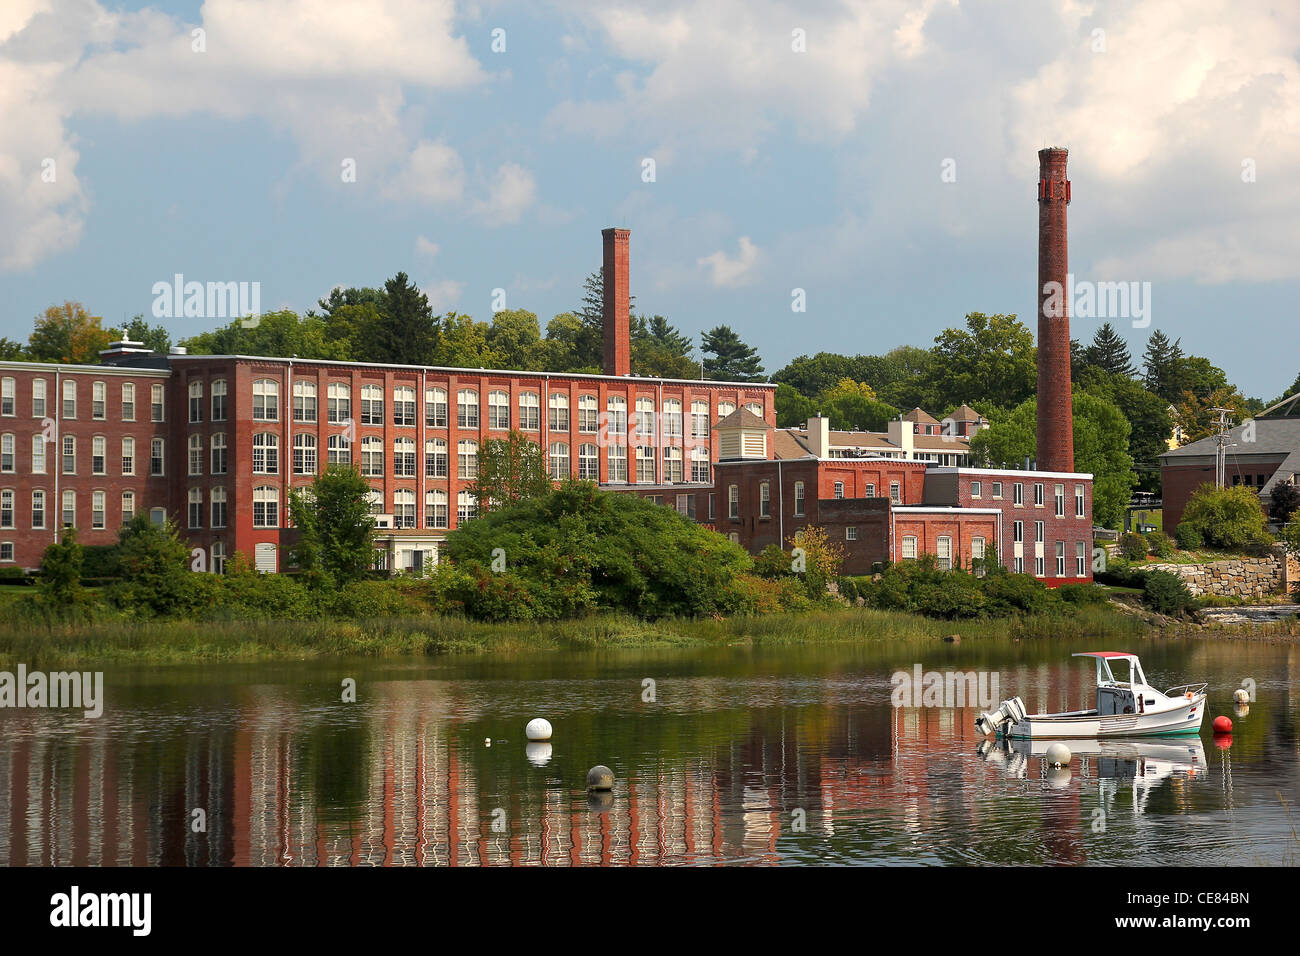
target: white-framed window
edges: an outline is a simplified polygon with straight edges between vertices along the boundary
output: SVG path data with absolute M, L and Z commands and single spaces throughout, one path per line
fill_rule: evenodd
M 794 497 L 793 504 L 793 516 L 802 518 L 805 514 L 805 483 L 802 481 L 795 481 L 793 492 Z
M 734 412 L 737 406 L 734 402 L 722 400 L 718 402 L 718 407 L 717 415 L 719 419 L 724 418 Z
M 254 433 L 252 447 L 252 473 L 257 474 L 278 474 L 278 435 L 271 433 Z
M 374 384 L 361 385 L 360 394 L 360 424 L 365 425 L 381 426 L 385 424 L 384 395 L 382 386 Z
M 279 490 L 270 486 L 258 486 L 253 489 L 253 527 L 258 528 L 279 528 Z
M 257 421 L 278 421 L 279 382 L 269 379 L 258 379 L 253 384 L 253 397 L 252 420 Z
M 410 438 L 399 438 L 394 441 L 394 475 L 400 477 L 415 477 L 417 473 L 417 453 L 415 440 Z
M 771 516 L 771 493 L 770 482 L 764 481 L 759 483 L 759 517 L 766 518 Z
M 415 426 L 417 421 L 416 390 L 410 386 L 395 386 L 393 392 L 394 397 L 393 402 L 393 425 L 398 426 Z M 412 515 L 414 515 L 414 503 L 412 500 L 411 509 Z M 409 526 L 414 528 L 414 523 Z
M 8 530 L 15 528 L 15 492 L 11 489 L 2 489 L 0 493 L 0 529 Z
M 1083 540 L 1076 542 L 1076 569 L 1075 573 L 1077 577 L 1085 577 L 1087 572 L 1087 555 L 1086 544 Z
M 1085 486 L 1081 484 L 1076 484 L 1074 490 L 1076 517 L 1082 518 L 1086 517 L 1085 500 Z
M 641 445 L 636 447 L 635 453 L 636 457 L 636 483 L 655 483 L 655 460 L 654 447 Z
M 425 441 L 425 476 L 432 478 L 448 478 L 448 445 L 446 439 L 436 438 Z
M 663 434 L 670 438 L 681 438 L 683 434 L 683 419 L 682 402 L 678 399 L 670 398 L 663 401 Z
M 133 520 L 136 512 L 134 491 L 123 491 L 121 497 L 122 524 L 126 524 Z
M 203 496 L 201 488 L 191 488 L 188 492 L 188 528 L 195 529 L 202 527 Z
M 836 499 L 843 499 L 845 496 L 845 485 L 843 481 L 836 481 L 833 486 L 833 497 Z
M 972 563 L 977 562 L 983 562 L 986 556 L 986 539 L 982 536 L 973 536 L 971 542 L 971 553 Z M 982 576 L 986 573 L 986 569 L 980 566 L 977 573 Z
M 211 417 L 213 422 L 221 422 L 227 420 L 227 383 L 225 379 L 214 379 L 211 384 Z
M 331 465 L 349 465 L 352 461 L 351 444 L 345 435 L 337 434 L 327 437 L 327 463 Z
M 316 423 L 318 415 L 318 384 L 312 380 L 294 380 L 293 389 L 293 421 L 301 423 Z
M 917 556 L 917 536 L 905 535 L 902 539 L 902 549 L 901 553 L 904 560 L 914 560 Z
M 710 430 L 709 404 L 707 400 L 691 400 L 691 438 L 701 440 L 709 438 Z
M 740 515 L 739 508 L 739 486 L 735 484 L 728 485 L 728 514 L 730 519 L 739 519 Z
M 626 483 L 628 479 L 627 445 L 609 445 L 607 449 L 607 466 L 608 470 L 607 481 L 611 483 Z
M 458 525 L 477 518 L 478 508 L 476 497 L 470 492 L 466 491 L 460 491 L 457 496 L 457 505 Z
M 510 428 L 510 418 L 509 395 L 506 391 L 494 390 L 489 392 L 488 401 L 488 428 L 505 430 Z
M 31 469 L 33 474 L 46 474 L 46 450 L 47 442 L 44 433 L 39 433 L 32 436 L 31 459 Z
M 653 398 L 648 396 L 641 396 L 636 398 L 636 412 L 634 424 L 633 439 L 653 439 L 655 433 L 654 429 L 655 407 Z
M 519 397 L 519 426 L 520 430 L 533 431 L 540 429 L 540 401 L 536 392 L 522 392 Z
M 228 520 L 228 508 L 227 493 L 224 487 L 217 487 L 210 490 L 210 519 L 211 527 L 215 529 L 225 528 Z
M 1024 540 L 1024 525 L 1023 521 L 1018 520 L 1013 523 L 1013 542 L 1022 543 Z
M 135 439 L 132 437 L 124 437 L 121 441 L 121 472 L 123 476 L 131 476 L 135 475 Z
M 1056 577 L 1064 577 L 1066 574 L 1066 545 L 1064 541 L 1057 540 L 1055 548 L 1056 564 Z
M 211 435 L 211 475 L 223 475 L 227 473 L 228 465 L 228 459 L 227 438 L 225 433 L 219 432 Z
M 897 504 L 901 504 L 903 500 L 902 495 L 901 483 L 898 481 L 890 481 L 890 498 L 892 503 Z
M 1056 484 L 1054 487 L 1054 508 L 1056 517 L 1065 517 L 1065 484 Z
M 198 476 L 203 474 L 204 452 L 202 435 L 194 434 L 188 438 L 188 476 Z
M 952 567 L 952 540 L 950 536 L 942 535 L 936 539 L 936 549 L 937 567 L 941 570 L 950 570 Z
M 548 423 L 551 431 L 567 432 L 570 430 L 569 399 L 565 393 L 553 393 L 548 398 Z
M 458 440 L 457 448 L 458 458 L 458 471 L 457 478 L 462 479 L 476 479 L 478 475 L 478 442 L 468 439 Z
M 1023 556 L 1017 555 L 1013 557 L 1013 573 L 1024 573 L 1024 561 Z
M 0 472 L 7 473 L 12 473 L 16 471 L 16 436 L 12 433 L 4 433 L 0 438 Z
M 439 488 L 425 493 L 425 522 L 427 528 L 444 529 L 448 527 L 448 492 Z
M 37 418 L 44 418 L 47 414 L 47 380 L 43 378 L 37 378 L 32 380 L 32 417 Z
M 991 483 L 992 489 L 992 497 L 995 499 L 1001 499 L 1003 496 L 1003 483 L 999 481 L 995 481 Z
M 1045 558 L 1041 555 L 1036 555 L 1034 565 L 1035 568 L 1034 573 L 1036 577 L 1045 577 Z
M 393 505 L 394 527 L 399 528 L 413 528 L 417 527 L 416 496 L 415 491 L 410 489 L 397 489 L 393 495 Z
M 478 428 L 480 424 L 478 392 L 472 389 L 460 389 L 457 394 L 458 404 L 457 424 L 459 428 Z
M 0 542 L 0 562 L 7 563 L 11 563 L 15 561 L 15 547 L 12 541 Z
M 351 420 L 351 389 L 349 384 L 340 382 L 332 382 L 327 385 L 327 419 L 329 423 L 340 424 Z
M 31 500 L 32 516 L 32 529 L 37 530 L 45 529 L 46 496 L 46 492 L 40 489 L 32 490 Z
M 549 466 L 550 476 L 553 481 L 562 481 L 570 476 L 570 454 L 569 445 L 564 442 L 551 442 L 549 448 Z
M 876 497 L 876 486 L 874 482 L 869 482 L 864 484 L 864 497 L 868 498 L 872 498 Z
M 384 477 L 384 444 L 382 438 L 375 436 L 362 437 L 360 444 L 361 448 L 361 475 L 368 477 Z
M 221 541 L 214 541 L 210 549 L 211 557 L 211 572 L 218 575 L 224 574 L 226 562 L 226 550 L 225 543 Z
M 62 493 L 62 527 L 75 527 L 76 521 L 76 490 L 66 489 Z
M 611 436 L 627 437 L 627 399 L 622 396 L 613 395 L 607 397 L 606 420 L 607 432 Z
M 77 406 L 76 381 L 70 378 L 63 381 L 62 416 L 65 419 L 76 419 L 77 415 Z
M 1020 482 L 1015 482 L 1013 485 L 1013 506 L 1023 506 L 1024 502 L 1024 485 Z
M 426 426 L 444 428 L 448 423 L 448 398 L 446 390 L 438 387 L 425 389 L 425 410 Z
M 1042 507 L 1045 501 L 1044 494 L 1044 483 L 1038 482 L 1034 484 L 1034 507 Z
M 106 475 L 106 459 L 107 441 L 104 436 L 92 436 L 92 474 L 97 475 Z
M 1035 528 L 1035 536 L 1034 541 L 1037 543 L 1043 543 L 1045 540 L 1045 523 L 1040 520 L 1034 522 Z
M 318 470 L 318 442 L 315 434 L 294 434 L 293 443 L 293 470 L 295 475 L 315 475 Z
M 982 491 L 982 483 L 979 481 L 972 481 L 970 486 L 971 490 L 971 498 L 980 498 Z
M 123 422 L 133 422 L 136 418 L 135 409 L 136 403 L 135 399 L 136 393 L 136 389 L 134 383 L 123 383 L 121 387 L 121 403 L 122 407 L 121 416 Z
M 578 429 L 580 433 L 594 434 L 598 431 L 599 421 L 598 399 L 595 395 L 585 394 L 578 397 Z
M 156 383 L 151 386 L 151 422 L 163 422 L 165 404 L 164 400 L 165 390 L 162 384 Z
M 664 483 L 682 483 L 684 479 L 684 469 L 683 452 L 681 446 L 665 446 L 664 451 Z
M 0 379 L 0 416 L 7 417 L 16 417 L 16 378 L 7 376 Z
M 188 384 L 188 419 L 190 423 L 201 423 L 203 407 L 203 381 L 195 379 Z
M 66 435 L 62 437 L 62 474 L 76 474 L 76 440 L 75 436 Z
M 592 443 L 582 443 L 579 447 L 578 476 L 580 480 L 597 481 L 599 477 L 598 446 Z
M 858 538 L 858 528 L 855 526 L 847 526 L 845 530 L 846 541 L 856 541 Z
M 760 419 L 764 419 L 764 412 L 762 404 L 755 402 L 750 402 L 745 404 L 745 409 L 753 414 Z
M 711 467 L 709 449 L 705 446 L 699 446 L 691 449 L 691 482 L 709 484 Z

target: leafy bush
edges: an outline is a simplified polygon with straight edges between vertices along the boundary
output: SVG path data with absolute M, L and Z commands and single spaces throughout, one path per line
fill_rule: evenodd
M 1190 609 L 1194 603 L 1193 596 L 1182 578 L 1170 572 L 1158 570 L 1146 573 L 1143 589 L 1143 600 L 1147 607 L 1158 613 L 1169 615 L 1178 615 Z
M 754 568 L 753 573 L 760 577 L 773 579 L 792 574 L 791 556 L 776 544 L 770 544 L 764 548 L 754 560 Z
M 1221 488 L 1206 484 L 1201 486 L 1190 498 L 1176 530 L 1180 532 L 1187 526 L 1199 533 L 1205 545 L 1227 551 L 1245 552 L 1258 550 L 1271 544 L 1273 539 L 1267 532 L 1267 520 L 1256 492 L 1246 485 Z
M 1175 547 L 1174 540 L 1168 535 L 1160 531 L 1147 532 L 1145 537 L 1150 553 L 1160 558 L 1167 560 L 1174 557 Z
M 1065 602 L 1079 606 L 1104 604 L 1109 600 L 1104 588 L 1095 583 L 1087 582 L 1062 584 L 1058 590 L 1059 595 Z
M 949 620 L 1023 613 L 1048 613 L 1063 607 L 1060 597 L 1032 576 L 996 570 L 983 577 L 959 570 L 940 571 L 932 555 L 888 566 L 877 581 L 863 577 L 856 582 L 858 594 L 868 606 L 889 610 L 901 610 Z
M 1120 550 L 1124 557 L 1130 561 L 1140 561 L 1146 558 L 1149 551 L 1147 539 L 1141 534 L 1134 532 L 1126 532 L 1118 538 Z
M 858 595 L 858 590 L 855 581 L 850 577 L 844 577 L 839 579 L 838 585 L 840 597 L 851 603 L 856 602 Z
M 1179 547 L 1185 550 L 1198 550 L 1204 547 L 1205 542 L 1202 534 L 1198 527 L 1186 522 L 1182 522 L 1175 528 L 1175 538 Z

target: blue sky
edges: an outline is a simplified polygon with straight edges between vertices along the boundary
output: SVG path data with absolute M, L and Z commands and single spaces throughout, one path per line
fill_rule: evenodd
M 632 286 L 640 311 L 663 314 L 689 334 L 726 322 L 760 350 L 770 372 L 801 352 L 880 352 L 901 344 L 926 345 L 970 311 L 1034 314 L 1037 148 L 1061 144 L 1071 149 L 1071 269 L 1081 281 L 1150 282 L 1152 325 L 1217 362 L 1246 393 L 1272 399 L 1300 372 L 1293 303 L 1300 291 L 1300 63 L 1300 14 L 1259 3 L 949 2 L 790 3 L 729 0 L 449 4 L 440 0 L 117 2 L 111 0 L 6 0 L 0 20 L 0 336 L 26 339 L 33 316 L 52 303 L 77 299 L 110 324 L 151 309 L 155 281 L 260 281 L 263 307 L 305 310 L 335 285 L 376 285 L 403 269 L 444 309 L 488 317 L 494 288 L 545 321 L 578 305 L 583 277 L 600 265 L 600 228 L 631 228 Z M 165 319 L 175 339 L 215 325 L 215 320 Z M 1116 318 L 1137 354 L 1150 330 Z M 1086 339 L 1102 319 L 1078 317 L 1073 334 Z M 791 313 L 792 289 L 806 290 L 807 313 Z M 342 182 L 341 164 L 356 160 L 356 182 Z M 642 181 L 644 159 L 655 160 L 655 182 Z M 41 181 L 45 160 L 55 160 L 55 182 Z M 505 52 L 491 49 L 496 28 L 505 30 Z

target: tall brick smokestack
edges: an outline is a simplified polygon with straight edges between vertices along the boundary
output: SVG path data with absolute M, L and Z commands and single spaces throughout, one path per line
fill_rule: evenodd
M 602 231 L 603 243 L 603 370 L 606 375 L 627 375 L 630 371 L 629 229 L 608 228 Z
M 1054 147 L 1040 150 L 1038 274 L 1037 429 L 1037 466 L 1040 470 L 1069 472 L 1074 470 L 1068 284 L 1067 207 L 1070 201 L 1070 184 L 1066 173 L 1067 149 Z

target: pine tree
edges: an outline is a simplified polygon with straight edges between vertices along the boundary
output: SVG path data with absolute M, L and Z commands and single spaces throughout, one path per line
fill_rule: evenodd
M 588 276 L 584 281 L 583 294 L 580 307 L 575 311 L 582 321 L 581 329 L 575 338 L 576 351 L 575 368 L 600 368 L 603 364 L 603 296 L 604 284 L 602 267 Z M 629 311 L 635 304 L 635 296 L 629 296 Z M 635 328 L 635 316 L 629 322 Z
M 371 361 L 400 364 L 435 364 L 437 359 L 438 331 L 427 296 L 412 284 L 405 272 L 400 272 L 393 278 L 386 281 L 380 304 L 380 316 L 374 330 L 374 339 L 369 350 Z
M 1143 357 L 1143 380 L 1147 389 L 1172 403 L 1181 396 L 1177 388 L 1178 368 L 1183 358 L 1180 341 L 1171 342 L 1165 334 L 1157 329 L 1150 335 Z
M 1126 343 L 1110 323 L 1106 322 L 1096 332 L 1091 344 L 1084 349 L 1084 358 L 1088 365 L 1099 368 L 1109 373 L 1129 377 L 1135 373 L 1130 352 Z
M 745 344 L 730 327 L 722 325 L 702 334 L 702 352 L 706 354 L 703 363 L 706 378 L 727 381 L 762 381 L 764 370 L 756 349 Z

